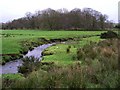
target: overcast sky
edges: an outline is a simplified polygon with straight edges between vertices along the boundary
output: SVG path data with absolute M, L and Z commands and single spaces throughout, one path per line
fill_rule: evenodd
M 0 22 L 5 22 L 10 21 L 14 19 L 21 18 L 19 17 L 24 17 L 26 12 L 30 12 L 33 13 L 38 10 L 43 10 L 49 8 L 55 9 L 55 10 L 63 8 L 65 8 L 69 10 L 71 10 L 75 8 L 81 8 L 79 9 L 87 8 L 91 8 L 100 12 L 103 14 L 107 14 L 109 16 L 109 20 L 113 20 L 114 22 L 118 22 L 118 4 L 119 0 L 0 0 Z

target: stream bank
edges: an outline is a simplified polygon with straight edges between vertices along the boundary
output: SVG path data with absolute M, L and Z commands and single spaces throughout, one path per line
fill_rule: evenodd
M 24 47 L 23 48 L 25 48 L 25 50 L 21 52 L 24 53 L 25 55 L 23 55 L 24 58 L 26 55 L 27 57 L 34 56 L 35 58 L 39 58 L 41 60 L 42 57 L 41 56 L 42 56 L 42 51 L 44 51 L 48 47 L 54 44 L 53 43 L 57 43 L 57 42 L 60 43 L 60 42 L 64 42 L 69 40 L 71 41 L 72 40 L 73 41 L 74 40 L 74 41 L 80 40 L 81 37 L 73 37 L 73 38 L 50 39 L 49 40 L 44 38 L 39 38 L 38 41 L 41 41 L 42 43 L 46 43 L 46 44 L 44 44 L 37 47 L 37 48 L 34 48 L 34 46 L 37 46 L 37 45 L 42 44 L 37 42 L 34 42 L 33 41 L 29 43 L 27 41 L 26 43 L 24 42 L 23 46 L 24 45 Z M 17 73 L 18 72 L 17 67 L 22 65 L 22 60 L 21 59 L 18 59 L 16 60 L 16 59 L 14 59 L 15 61 L 11 61 L 2 66 L 2 70 L 4 70 L 2 71 L 5 75 L 8 72 L 9 73 L 11 72 L 11 73 Z M 91 37 L 91 36 L 87 36 L 85 37 L 85 36 L 82 38 Z M 13 65 L 15 68 L 12 68 Z M 52 43 L 52 44 L 48 44 L 48 43 Z M 26 50 L 28 50 L 27 52 Z M 30 44 L 28 45 L 28 44 Z M 29 45 L 31 45 L 29 46 Z M 26 49 L 26 48 L 28 48 Z M 30 49 L 30 48 L 32 48 Z M 4 68 L 4 67 L 6 67 Z M 4 71 L 6 71 L 4 72 Z M 12 72 L 12 71 L 14 71 Z M 93 35 L 92 35 L 93 36 Z
M 13 73 L 18 73 L 18 67 L 22 65 L 23 61 L 20 59 L 16 59 L 18 60 L 11 61 L 2 66 L 0 66 L 0 71 L 2 67 L 2 72 L 0 72 L 0 74 L 4 74 Z M 42 54 L 41 53 L 47 48 L 53 45 L 54 44 L 56 43 L 51 43 L 53 44 L 45 44 L 37 47 L 31 51 L 27 51 L 29 52 L 27 54 L 23 56 L 23 58 L 28 57 L 34 56 L 32 57 L 37 58 L 39 58 L 37 59 L 42 60 Z

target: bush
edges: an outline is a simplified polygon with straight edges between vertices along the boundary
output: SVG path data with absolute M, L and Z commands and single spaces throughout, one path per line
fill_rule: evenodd
M 109 38 L 117 38 L 118 37 L 117 33 L 116 33 L 112 31 L 108 31 L 104 33 L 101 33 L 101 34 L 100 38 L 104 39 Z
M 39 59 L 37 59 L 33 57 L 28 57 L 30 58 L 27 57 L 22 59 L 23 61 L 23 65 L 19 67 L 19 68 L 18 72 L 24 74 L 26 76 L 33 71 L 37 70 L 40 66 L 41 65 Z
M 84 66 L 79 63 L 74 64 L 66 67 L 59 67 L 54 64 L 50 65 L 51 66 L 44 65 L 44 69 L 40 69 L 36 71 L 34 71 L 24 79 L 20 80 L 18 80 L 13 84 L 11 85 L 13 89 L 14 88 L 22 88 L 26 89 L 31 88 L 114 88 L 119 87 L 120 78 L 119 75 L 119 71 L 117 70 L 112 70 L 104 71 L 99 70 L 99 68 L 102 63 L 98 60 L 94 60 L 89 66 Z
M 96 47 L 96 43 L 92 42 L 91 42 L 89 46 L 89 44 L 84 46 L 83 48 L 79 48 L 77 51 L 77 59 L 80 60 L 85 60 L 85 58 L 94 59 L 97 55 Z M 93 47 L 94 47 L 94 48 L 93 49 Z
M 120 78 L 118 74 L 119 70 L 118 65 L 119 67 L 118 62 L 118 54 L 117 43 L 117 39 L 112 39 L 110 40 L 105 40 L 101 42 L 100 42 L 97 44 L 87 45 L 82 48 L 81 48 L 77 50 L 77 54 L 78 60 L 83 60 L 84 64 L 87 65 L 85 71 L 87 73 L 83 74 L 86 76 L 84 77 L 88 79 L 88 82 L 86 82 L 87 86 L 88 87 L 92 87 L 88 85 L 92 85 L 94 88 L 97 84 L 99 88 L 100 87 L 107 88 L 112 88 L 119 87 L 119 84 L 118 83 L 120 82 L 119 78 Z
M 105 71 L 107 72 L 99 73 L 96 75 L 98 81 L 101 85 L 102 87 L 107 88 L 118 88 L 120 86 L 119 83 L 120 76 L 119 78 L 120 74 L 119 75 L 120 72 L 118 71 Z
M 76 64 L 77 65 L 73 65 L 71 68 L 71 66 L 63 68 L 62 67 L 58 67 L 55 65 L 53 65 L 49 71 L 47 71 L 39 70 L 35 72 L 35 71 L 30 74 L 26 79 L 17 81 L 17 82 L 13 84 L 13 88 L 22 88 L 20 87 L 25 88 L 81 88 L 85 87 L 85 83 L 86 79 L 85 81 L 84 78 L 85 80 L 84 75 L 81 74 L 81 72 L 80 65 Z
M 82 50 L 81 48 L 77 50 L 77 60 L 84 60 L 85 52 L 84 54 L 83 48 Z

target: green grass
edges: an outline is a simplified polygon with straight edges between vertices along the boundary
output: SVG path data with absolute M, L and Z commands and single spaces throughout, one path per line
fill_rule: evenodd
M 24 78 L 22 74 L 4 74 L 3 73 L 2 78 L 8 79 L 17 80 L 23 78 Z
M 68 38 L 75 37 L 80 37 L 88 35 L 99 35 L 104 32 L 106 31 L 46 31 L 30 30 L 2 30 L 1 34 L 2 36 L 2 53 L 0 54 L 19 54 L 19 52 L 21 48 L 20 42 L 24 40 L 33 41 L 34 41 L 38 38 L 44 38 L 48 39 L 55 38 L 66 38 L 70 37 Z M 43 61 L 55 61 L 58 65 L 59 63 L 63 65 L 64 64 L 68 64 L 66 65 L 73 63 L 74 60 L 72 59 L 76 56 L 74 56 L 76 53 L 76 49 L 85 45 L 86 44 L 87 44 L 91 41 L 99 42 L 100 39 L 99 36 L 92 36 L 94 37 L 84 38 L 79 39 L 81 40 L 75 41 L 70 42 L 72 41 L 70 41 L 65 44 L 60 44 L 56 46 L 54 46 L 48 49 L 53 50 L 55 50 L 55 54 L 53 55 L 43 57 L 46 59 Z M 69 45 L 72 46 L 70 50 L 70 54 L 69 52 L 67 55 L 66 50 Z M 58 47 L 58 49 L 55 48 Z
M 58 65 L 63 65 L 61 66 L 66 65 L 70 65 L 70 64 L 78 62 L 75 57 L 76 57 L 76 53 L 78 48 L 82 47 L 87 44 L 88 44 L 92 41 L 93 42 L 98 42 L 104 39 L 100 39 L 100 37 L 98 36 L 93 36 L 95 37 L 84 38 L 80 41 L 67 42 L 64 44 L 58 44 L 54 46 L 52 46 L 46 49 L 46 51 L 52 52 L 55 54 L 51 55 L 48 55 L 44 56 L 44 58 L 42 62 L 54 62 Z M 69 46 L 71 46 L 70 51 L 70 53 L 67 53 L 66 50 L 68 47 Z
M 54 38 L 60 38 L 75 37 L 81 37 L 85 35 L 97 35 L 105 31 L 47 31 L 31 30 L 2 30 L 2 32 L 0 32 L 1 35 L 2 33 L 2 42 L 0 42 L 1 45 L 2 43 L 2 54 L 8 54 L 19 53 L 20 47 L 21 49 L 20 42 L 21 41 L 25 40 L 29 39 L 27 40 L 32 40 L 32 39 L 34 40 L 38 38 L 42 38 L 41 37 L 49 39 Z M 5 37 L 5 35 L 10 35 L 7 37 Z
M 80 48 L 81 47 L 82 47 L 86 44 L 90 43 L 92 41 L 93 42 L 97 42 L 97 43 L 101 41 L 101 40 L 105 40 L 103 39 L 101 39 L 100 36 L 92 36 L 94 37 L 84 38 L 83 37 L 82 41 L 79 41 Z
M 106 60 L 106 58 L 99 57 L 100 54 L 98 52 L 98 59 L 93 60 L 89 58 L 91 60 L 89 60 L 91 64 L 86 67 L 87 64 L 89 64 L 89 62 L 81 61 L 76 59 L 77 53 L 77 49 L 81 47 L 84 47 L 84 45 L 89 44 L 87 48 L 88 48 L 90 53 L 93 53 L 90 51 L 92 51 L 94 47 L 93 45 L 91 49 L 90 46 L 90 42 L 97 42 L 97 43 L 102 40 L 99 36 L 91 36 L 93 37 L 81 38 L 77 41 L 68 41 L 64 43 L 54 45 L 46 49 L 45 52 L 51 52 L 54 54 L 44 56 L 42 62 L 53 62 L 55 63 L 55 67 L 50 71 L 48 72 L 40 70 L 34 71 L 26 78 L 25 77 L 23 81 L 23 76 L 20 74 L 6 74 L 1 77 L 5 79 L 5 80 L 9 79 L 14 81 L 15 79 L 16 81 L 16 87 L 24 88 L 27 87 L 40 87 L 41 84 L 41 87 L 50 87 L 55 84 L 56 86 L 67 87 L 68 84 L 68 87 L 74 87 L 74 85 L 77 85 L 81 87 L 82 84 L 84 88 L 85 87 L 92 88 L 99 87 L 115 87 L 116 83 L 116 82 L 118 79 L 118 75 L 116 71 L 110 69 L 110 71 L 109 72 L 105 71 L 104 73 L 99 72 L 99 74 L 97 70 L 98 69 L 102 70 L 100 65 L 100 61 L 96 61 L 100 58 L 101 59 Z M 49 39 L 54 38 L 58 38 L 77 37 L 81 37 L 85 35 L 97 35 L 103 32 L 104 31 L 45 31 L 23 30 L 17 31 L 19 30 L 12 31 L 11 29 L 10 31 L 6 30 L 8 31 L 3 31 L 2 35 L 3 34 L 12 34 L 11 36 L 7 37 L 3 37 L 2 46 L 3 44 L 3 49 L 2 49 L 4 54 L 13 53 L 19 53 L 20 47 L 21 49 L 20 42 L 20 41 L 27 40 L 34 40 L 34 41 L 38 38 L 43 37 Z M 94 81 L 94 77 L 98 77 L 96 78 L 100 81 L 97 85 Z M 67 51 L 66 51 L 69 46 L 71 46 L 70 51 L 68 54 Z M 109 68 L 109 64 L 113 65 L 114 67 L 114 63 L 110 63 L 106 66 L 106 62 L 104 62 L 106 67 L 108 66 Z M 69 65 L 75 65 L 74 68 L 69 67 Z M 83 62 L 81 63 L 80 64 L 80 68 L 79 65 L 75 62 Z M 110 58 L 114 61 L 116 59 L 109 57 Z M 58 66 L 62 67 L 61 68 L 61 69 L 57 67 Z M 115 76 L 115 78 L 112 78 L 112 76 Z M 105 54 L 101 55 L 104 56 L 104 55 Z M 102 61 L 101 64 L 103 63 Z M 105 78 L 104 80 L 102 79 Z
M 34 71 L 28 75 L 28 77 L 18 80 L 18 79 L 14 81 L 12 78 L 10 80 L 6 79 L 3 79 L 3 87 L 6 88 L 21 88 L 25 89 L 34 88 L 118 88 L 120 85 L 120 80 L 118 66 L 118 60 L 116 57 L 118 56 L 116 52 L 117 52 L 117 47 L 116 49 L 117 43 L 117 39 L 106 40 L 101 42 L 102 44 L 93 43 L 88 45 L 85 45 L 82 49 L 78 49 L 81 51 L 81 50 L 86 54 L 82 57 L 87 58 L 83 60 L 84 63 L 76 63 L 66 67 L 63 67 L 63 65 L 59 66 L 58 66 L 55 64 L 53 64 L 47 67 L 47 65 L 43 65 L 42 67 L 35 71 Z M 67 57 L 67 55 L 65 51 L 65 48 L 69 48 L 67 47 L 71 44 L 67 42 L 67 44 L 58 44 L 47 49 L 48 50 L 55 53 L 53 55 L 56 55 L 57 57 L 58 58 L 63 59 L 61 60 L 60 60 L 58 59 L 59 64 L 63 64 L 63 62 L 67 64 L 68 64 L 67 62 L 69 62 L 71 53 L 69 53 L 69 57 Z M 97 53 L 96 51 L 97 56 L 94 57 L 94 60 L 91 56 L 93 55 L 89 54 L 94 52 L 94 48 L 96 48 Z M 106 56 L 105 53 L 101 53 L 105 48 L 109 48 L 109 50 L 104 52 L 109 53 L 109 56 Z M 72 53 L 77 50 L 71 46 Z M 56 57 L 55 56 L 53 57 L 51 57 L 51 60 L 56 59 Z M 97 42 L 99 38 L 95 40 L 93 41 L 96 42 Z M 92 36 L 91 38 L 86 39 L 88 40 L 91 40 Z M 64 60 L 64 55 L 66 61 L 61 61 Z M 46 56 L 48 57 L 53 56 L 51 55 L 50 56 Z M 46 60 L 47 58 L 42 61 Z M 87 53 L 86 51 L 87 49 Z M 50 57 L 49 60 L 50 61 Z
M 66 49 L 69 45 L 65 44 L 58 44 L 55 46 L 50 47 L 47 49 L 45 49 L 51 52 L 55 52 L 53 53 L 55 54 L 51 55 L 44 56 L 44 60 L 41 62 L 54 62 L 58 65 L 67 65 L 73 63 L 73 61 L 72 57 L 74 56 L 76 50 L 77 49 L 72 46 L 70 50 L 70 53 L 68 53 L 67 54 Z

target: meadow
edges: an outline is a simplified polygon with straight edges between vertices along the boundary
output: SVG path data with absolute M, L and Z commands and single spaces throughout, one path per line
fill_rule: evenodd
M 1 35 L 0 35 L 2 38 L 2 46 L 3 46 L 2 50 L 2 54 L 12 54 L 19 53 L 20 48 L 21 46 L 20 47 L 20 42 L 24 40 L 33 40 L 39 38 L 45 38 L 49 39 L 54 38 L 60 38 L 75 37 L 81 37 L 87 35 L 99 35 L 103 32 L 105 31 L 47 31 L 31 30 L 2 30 L 1 34 L 0 32 Z
M 2 30 L 1 32 L 1 36 L 2 42 L 0 42 L 0 45 L 2 45 L 2 49 L 0 54 L 4 55 L 2 62 L 0 59 L 0 63 L 4 64 L 9 61 L 12 60 L 16 59 L 22 56 L 21 54 L 25 53 L 30 49 L 35 47 L 33 46 L 38 46 L 45 43 L 45 42 L 37 39 L 42 38 L 43 38 L 49 41 L 49 40 L 54 39 L 58 39 L 65 38 L 63 39 L 72 38 L 78 38 L 78 42 L 81 38 L 91 36 L 95 36 L 95 37 L 89 38 L 89 41 L 92 40 L 92 38 L 94 38 L 93 40 L 97 41 L 99 40 L 98 36 L 96 39 L 96 36 L 96 35 L 100 35 L 102 33 L 106 31 L 61 31 L 63 30 L 59 31 L 50 31 L 44 30 L 46 31 L 34 30 Z M 85 43 L 89 43 L 85 40 L 86 39 L 82 40 L 80 45 L 84 44 Z M 35 44 L 38 43 L 36 44 L 38 45 L 33 45 L 33 41 Z M 77 45 L 79 45 L 78 43 Z
M 65 65 L 65 66 L 68 65 L 78 62 L 77 57 L 76 59 L 76 55 L 77 49 L 81 47 L 81 49 L 84 45 L 88 45 L 92 42 L 96 42 L 97 43 L 105 39 L 100 39 L 100 37 L 98 36 L 93 36 L 88 38 L 83 38 L 79 40 L 75 41 L 68 41 L 65 43 L 57 44 L 50 47 L 46 49 L 43 53 L 44 54 L 42 62 L 55 62 L 56 64 L 61 66 L 62 64 L 62 66 Z M 49 55 L 49 53 L 52 53 L 52 55 Z M 68 50 L 70 51 L 67 51 Z
M 23 46 L 27 43 L 35 42 L 39 42 L 37 38 L 45 38 L 45 40 L 57 39 L 66 38 L 69 40 L 65 41 L 61 42 L 63 43 L 58 43 L 46 49 L 42 54 L 43 54 L 42 61 L 40 62 L 32 63 L 34 62 L 28 63 L 26 62 L 30 60 L 29 58 L 25 59 L 25 64 L 22 66 L 20 71 L 23 73 L 13 74 L 4 74 L 2 78 L 3 88 L 25 88 L 23 89 L 30 88 L 114 88 L 119 87 L 119 84 L 120 80 L 118 67 L 117 60 L 118 55 L 117 50 L 117 39 L 110 39 L 112 40 L 106 39 L 101 39 L 100 37 L 101 33 L 105 32 L 107 31 L 49 31 L 27 30 L 3 30 L 1 34 L 2 38 L 2 54 L 20 54 L 20 51 Z M 39 44 L 45 44 L 43 43 L 45 42 L 41 43 Z M 28 46 L 32 44 L 27 44 Z M 73 39 L 68 39 L 68 38 L 72 38 Z

